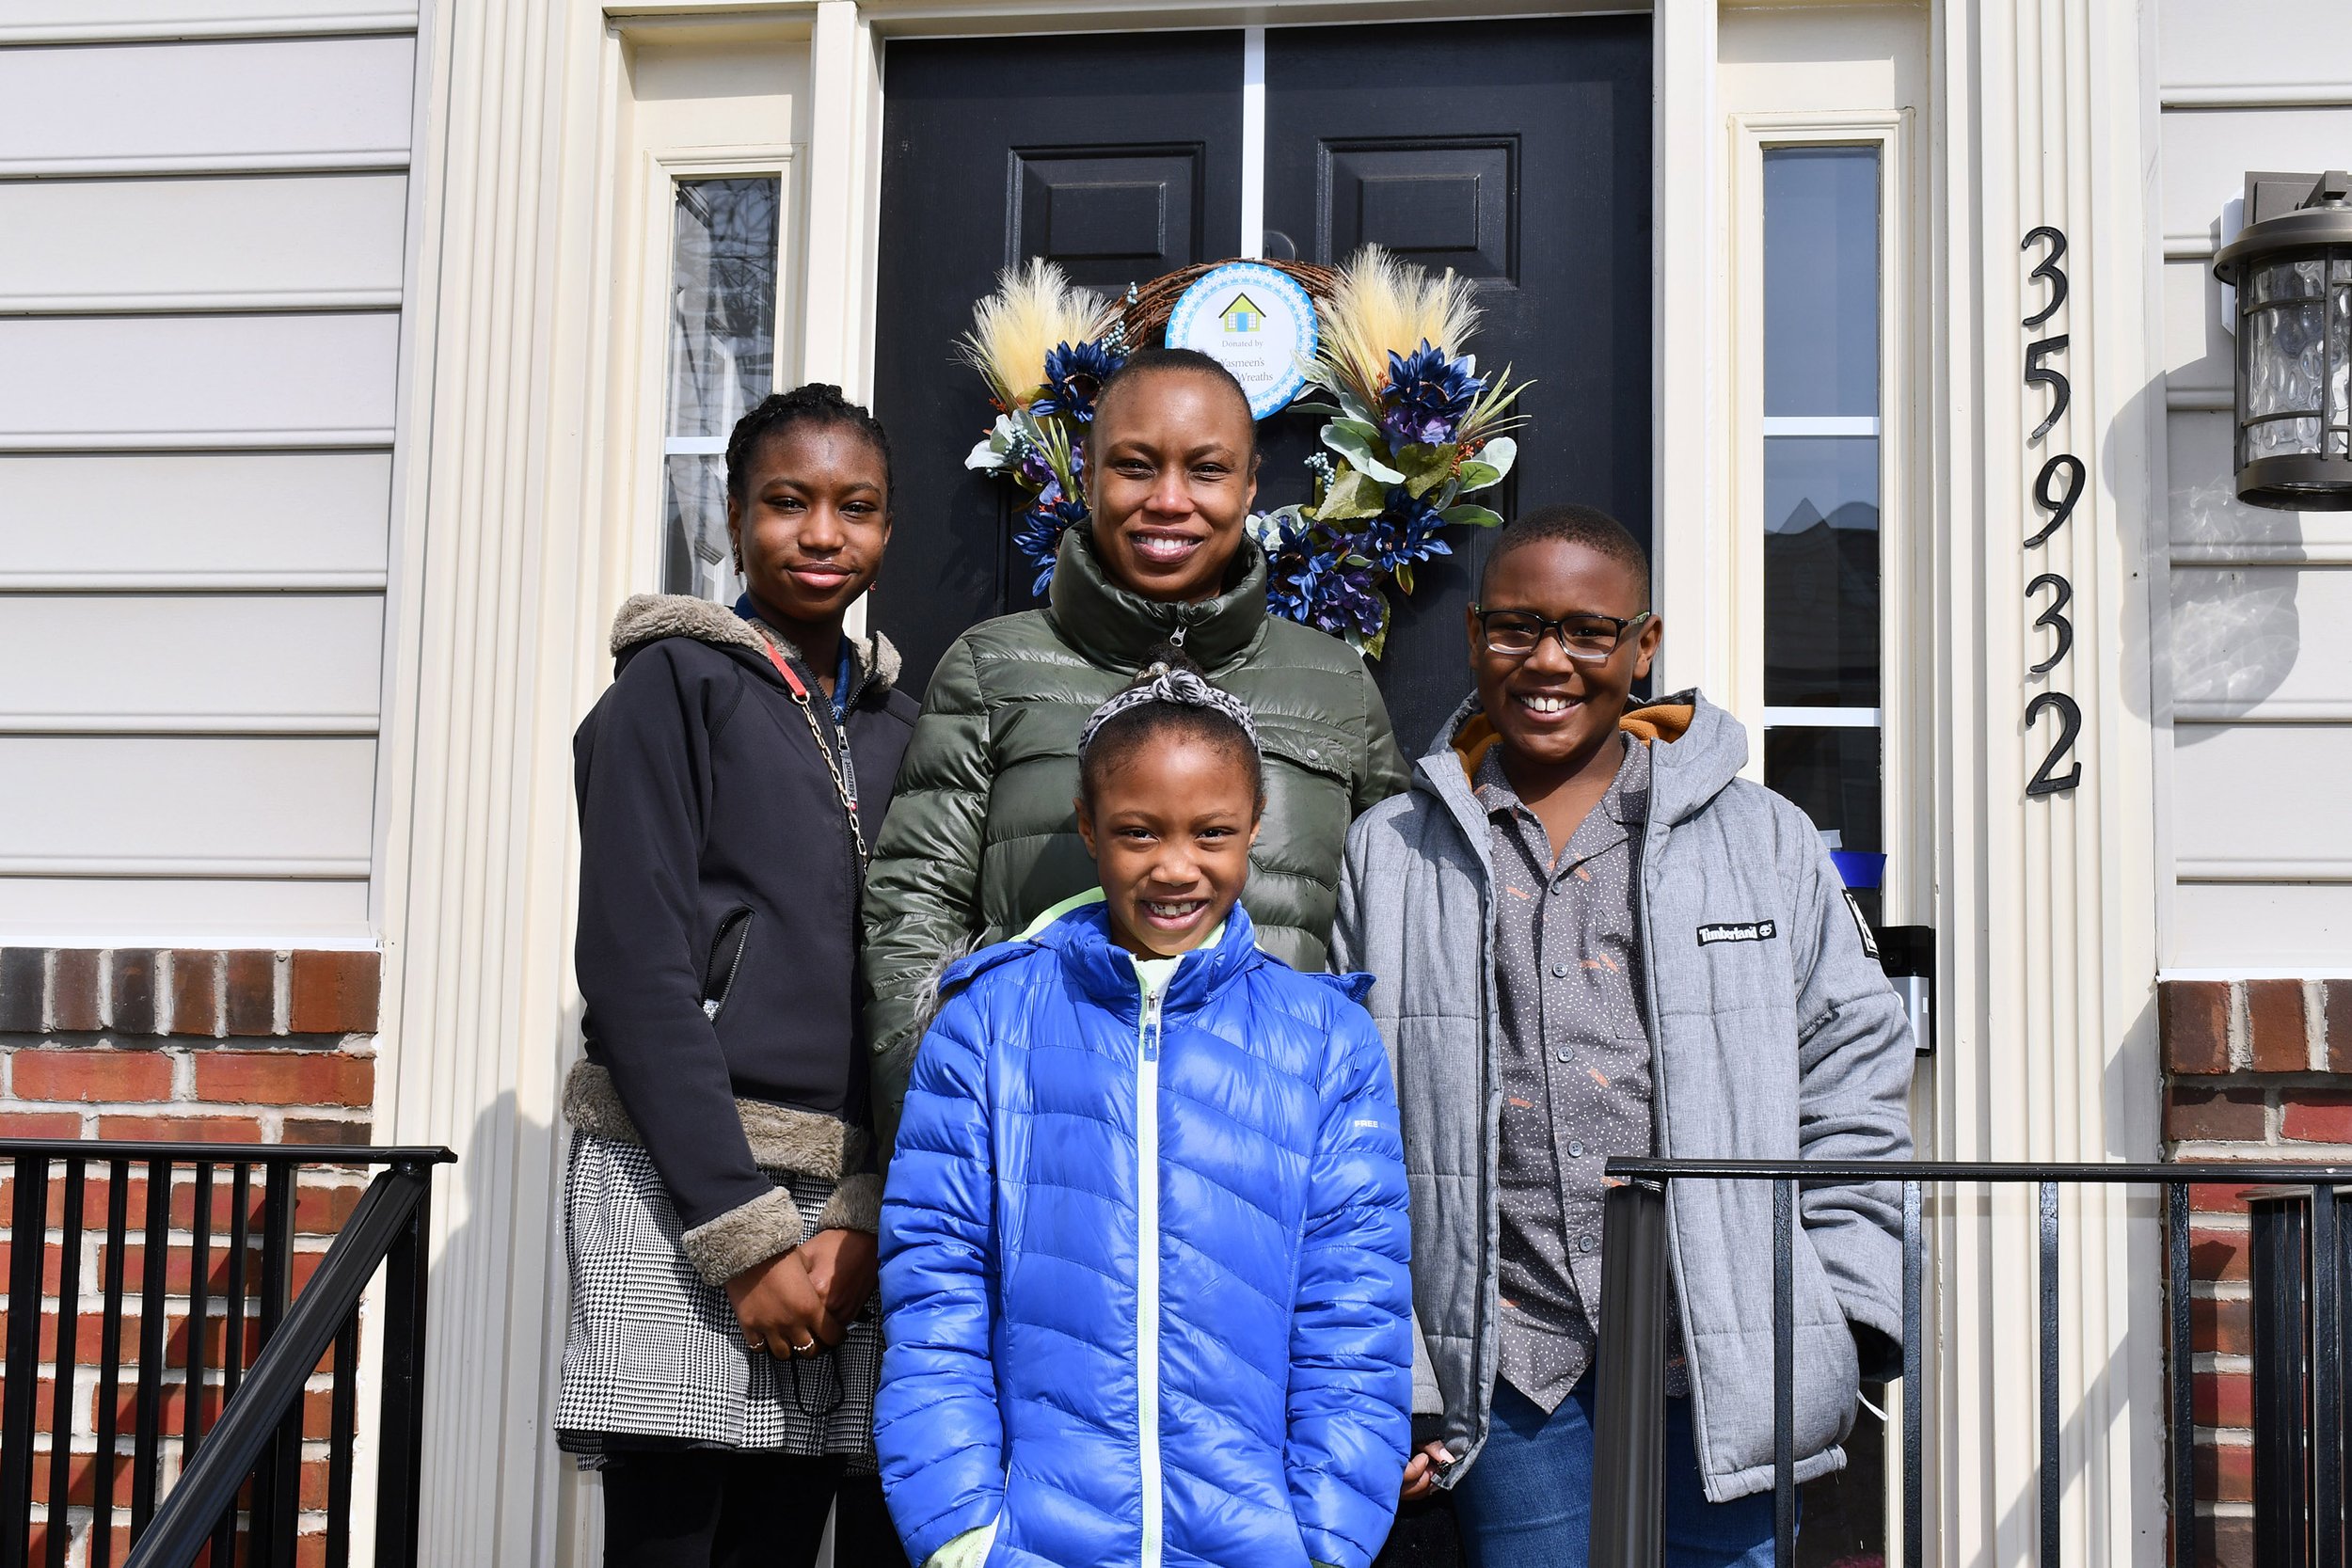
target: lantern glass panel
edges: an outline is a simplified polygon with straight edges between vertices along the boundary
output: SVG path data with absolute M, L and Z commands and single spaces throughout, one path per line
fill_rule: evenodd
M 2352 260 L 2335 261 L 2336 277 L 2346 280 L 2331 284 L 2327 324 L 2328 395 L 2327 417 L 2326 451 L 2333 456 L 2352 455 Z
M 2321 390 L 2326 336 L 2324 302 L 2312 299 L 2253 309 L 2247 317 L 2244 352 L 2247 361 L 2245 409 L 2249 457 L 2316 451 L 2319 447 Z
M 2287 299 L 2316 298 L 2321 294 L 2326 266 L 2324 259 L 2306 259 L 2297 261 L 2283 261 L 2264 266 L 2255 272 L 2252 279 L 2253 300 L 2257 304 Z

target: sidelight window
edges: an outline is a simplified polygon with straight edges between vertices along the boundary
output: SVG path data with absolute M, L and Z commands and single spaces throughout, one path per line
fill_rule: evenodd
M 1883 797 L 1884 713 L 1882 594 L 1883 364 L 1882 145 L 1770 146 L 1762 150 L 1762 516 L 1764 781 L 1803 807 L 1834 847 L 1873 854 L 1883 852 Z
M 775 388 L 781 179 L 771 176 L 683 180 L 675 182 L 663 452 L 662 590 L 731 603 L 742 588 L 733 567 L 726 526 L 724 451 L 728 435 L 740 416 Z

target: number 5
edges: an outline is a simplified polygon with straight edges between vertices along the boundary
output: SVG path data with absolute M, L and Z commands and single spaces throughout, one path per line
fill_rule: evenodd
M 2053 400 L 2047 414 L 2030 435 L 2028 445 L 2038 444 L 2066 411 L 2071 398 L 2071 385 L 2064 373 L 2040 363 L 2043 358 L 2066 351 L 2070 336 L 2061 334 L 2029 343 L 2026 351 L 2024 379 L 2027 385 L 2045 384 L 2053 388 Z

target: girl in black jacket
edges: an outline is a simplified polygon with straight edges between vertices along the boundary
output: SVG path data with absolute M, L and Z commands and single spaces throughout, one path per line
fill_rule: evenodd
M 873 1473 L 869 1418 L 881 1354 L 872 1298 L 879 1189 L 856 1001 L 857 914 L 867 845 L 877 831 L 917 709 L 893 688 L 898 660 L 884 639 L 845 636 L 845 610 L 875 579 L 889 534 L 889 460 L 881 425 L 830 386 L 769 397 L 737 424 L 727 448 L 728 529 L 749 591 L 732 610 L 690 596 L 639 595 L 623 606 L 612 635 L 618 675 L 575 737 L 582 851 L 577 951 L 586 1055 L 567 1082 L 564 1104 L 574 1132 L 564 1196 L 572 1298 L 558 1420 L 563 1445 L 603 1469 L 608 1564 L 643 1568 L 761 1561 L 811 1564 L 832 1503 L 839 1499 L 838 1561 L 900 1561 Z

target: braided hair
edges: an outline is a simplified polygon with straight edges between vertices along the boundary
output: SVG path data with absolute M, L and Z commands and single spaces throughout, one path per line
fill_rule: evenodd
M 738 509 L 747 504 L 753 461 L 764 443 L 797 424 L 807 423 L 848 429 L 864 440 L 883 461 L 886 495 L 893 489 L 890 448 L 882 424 L 863 405 L 847 401 L 839 386 L 809 382 L 786 392 L 770 394 L 737 421 L 729 437 L 725 452 L 727 491 Z
M 1263 764 L 1254 722 L 1246 703 L 1208 682 L 1198 664 L 1174 644 L 1161 644 L 1133 683 L 1098 708 L 1083 728 L 1078 744 L 1081 796 L 1091 811 L 1101 783 L 1130 760 L 1149 743 L 1164 739 L 1195 740 L 1227 753 L 1248 769 L 1255 807 L 1263 809 L 1265 798 Z

